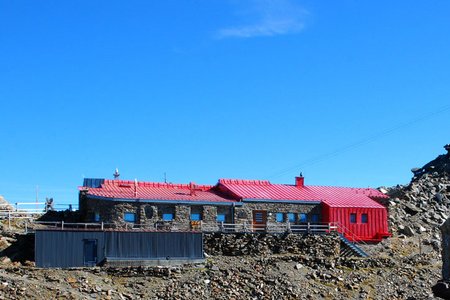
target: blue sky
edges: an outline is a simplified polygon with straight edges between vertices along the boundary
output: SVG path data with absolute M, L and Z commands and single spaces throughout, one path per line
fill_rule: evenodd
M 1 0 L 0 5 L 0 88 L 1 117 L 0 144 L 0 194 L 13 203 L 34 200 L 37 185 L 40 199 L 54 196 L 56 203 L 77 203 L 77 187 L 85 177 L 111 178 L 115 167 L 119 168 L 123 179 L 154 181 L 162 181 L 166 172 L 168 181 L 213 184 L 220 178 L 268 179 L 280 183 L 293 183 L 294 176 L 303 171 L 307 184 L 373 187 L 407 183 L 411 177 L 410 169 L 424 164 L 444 152 L 443 145 L 450 142 L 450 38 L 450 1 L 369 1 L 292 1 L 285 0 L 259 1 L 210 0 L 182 1 L 31 1 Z

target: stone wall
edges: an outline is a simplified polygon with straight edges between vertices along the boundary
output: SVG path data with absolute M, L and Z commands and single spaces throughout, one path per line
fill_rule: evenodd
M 82 222 L 101 222 L 119 225 L 125 223 L 124 216 L 125 213 L 135 213 L 135 223 L 147 227 L 157 227 L 161 229 L 174 230 L 184 230 L 199 229 L 191 223 L 191 207 L 195 209 L 196 213 L 200 213 L 203 227 L 212 231 L 219 230 L 219 225 L 217 221 L 217 214 L 225 214 L 225 223 L 247 224 L 250 225 L 253 223 L 253 210 L 264 210 L 267 214 L 267 229 L 274 228 L 278 224 L 287 223 L 287 219 L 277 223 L 276 216 L 277 213 L 293 213 L 297 216 L 301 213 L 305 213 L 310 221 L 312 215 L 316 214 L 320 216 L 320 205 L 295 204 L 281 203 L 245 203 L 241 206 L 234 207 L 230 206 L 194 205 L 196 206 L 184 205 L 150 203 L 137 201 L 129 202 L 95 199 L 88 197 L 80 193 L 80 213 Z M 163 221 L 163 213 L 172 213 L 174 218 L 170 221 Z M 293 223 L 300 223 L 298 220 Z
M 339 255 L 340 251 L 340 241 L 337 235 L 333 233 L 325 235 L 278 234 L 254 233 L 212 233 L 210 234 L 204 234 L 204 251 L 209 255 L 224 255 L 229 256 L 283 254 L 287 253 L 308 255 L 318 257 L 335 257 Z
M 321 215 L 321 209 L 320 205 L 302 204 L 273 203 L 245 203 L 243 206 L 235 208 L 235 223 L 242 224 L 246 222 L 250 224 L 253 222 L 253 210 L 263 210 L 267 211 L 267 223 L 269 226 L 278 223 L 276 220 L 276 213 L 294 213 L 297 215 L 301 213 L 305 213 L 308 217 L 308 221 L 310 221 L 313 214 Z

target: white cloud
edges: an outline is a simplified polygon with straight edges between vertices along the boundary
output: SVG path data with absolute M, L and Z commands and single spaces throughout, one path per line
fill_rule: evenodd
M 252 22 L 238 26 L 223 28 L 217 31 L 217 38 L 247 38 L 263 36 L 270 36 L 292 34 L 297 33 L 304 29 L 305 23 L 305 19 L 308 13 L 307 11 L 287 0 L 258 0 L 256 1 L 245 2 L 248 6 L 245 12 L 240 14 L 247 20 L 252 18 L 254 22 Z

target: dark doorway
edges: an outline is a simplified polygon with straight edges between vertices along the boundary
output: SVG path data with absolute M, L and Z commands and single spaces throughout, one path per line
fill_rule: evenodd
M 260 210 L 256 210 L 254 211 L 253 212 L 253 225 L 254 231 L 264 231 L 266 230 L 267 216 L 267 211 Z
M 84 243 L 83 248 L 83 256 L 84 266 L 95 266 L 97 263 L 97 240 L 95 239 L 90 239 L 86 240 L 83 240 Z

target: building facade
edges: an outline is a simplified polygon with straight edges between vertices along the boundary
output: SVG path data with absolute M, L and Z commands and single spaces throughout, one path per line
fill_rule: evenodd
M 178 231 L 214 231 L 223 230 L 230 226 L 235 230 L 278 232 L 282 228 L 298 228 L 303 224 L 340 224 L 340 232 L 354 240 L 379 240 L 388 235 L 386 208 L 377 201 L 388 198 L 376 189 L 366 189 L 304 186 L 304 178 L 300 176 L 295 178 L 295 184 L 275 184 L 262 180 L 246 180 L 220 179 L 215 186 L 188 184 L 179 184 L 100 179 L 85 179 L 79 195 L 79 208 L 84 222 L 91 222 L 120 225 L 127 224 L 148 229 Z

